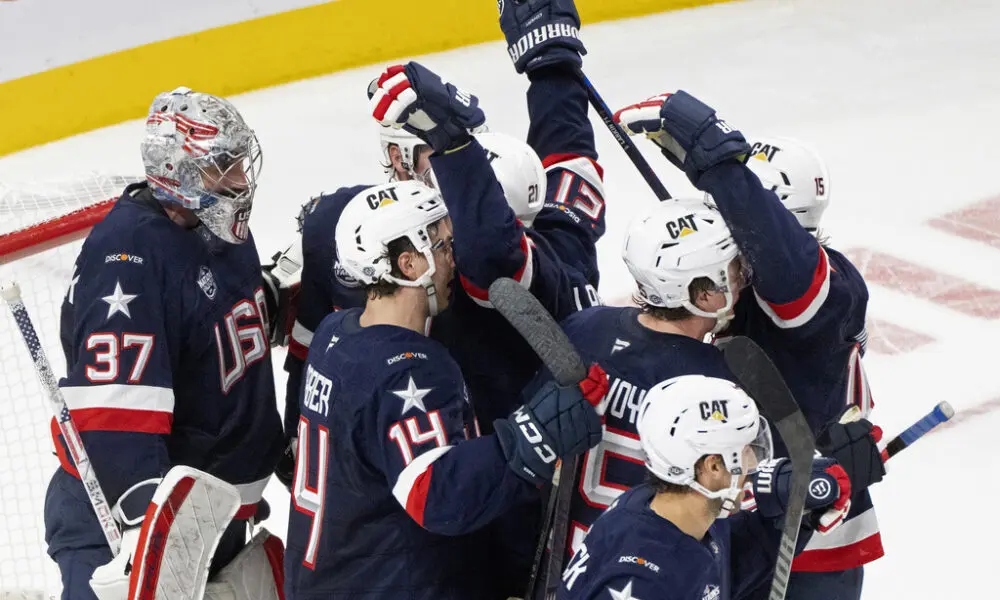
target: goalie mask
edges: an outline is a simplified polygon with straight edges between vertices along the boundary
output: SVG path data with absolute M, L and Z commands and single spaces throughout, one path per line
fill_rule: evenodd
M 140 148 L 147 178 L 154 197 L 161 201 L 173 203 L 193 211 L 206 228 L 225 242 L 239 244 L 246 242 L 249 236 L 249 221 L 253 198 L 262 163 L 262 156 L 256 136 L 233 105 L 222 98 L 181 87 L 157 96 L 151 105 L 146 123 L 146 134 Z
M 826 165 L 817 153 L 797 141 L 781 138 L 760 138 L 753 142 L 745 164 L 761 181 L 764 186 L 774 192 L 785 206 L 806 230 L 815 233 L 829 204 L 830 194 L 830 181 Z
M 735 512 L 742 490 L 740 478 L 754 473 L 761 462 L 772 457 L 773 447 L 769 426 L 761 416 L 753 400 L 732 381 L 700 375 L 685 375 L 661 382 L 648 391 L 640 408 L 637 427 L 647 469 L 658 478 L 666 482 L 690 487 L 707 498 L 722 500 L 722 517 Z M 701 457 L 719 455 L 731 477 L 729 486 L 716 491 L 709 490 L 697 481 L 696 465 Z
M 431 317 L 438 314 L 438 293 L 447 293 L 447 290 L 436 290 L 432 279 L 436 271 L 432 242 L 428 227 L 448 216 L 447 210 L 438 192 L 417 181 L 384 183 L 363 191 L 349 201 L 337 224 L 335 238 L 338 259 L 347 273 L 365 285 L 372 285 L 379 281 L 386 281 L 405 287 L 422 287 L 427 291 Z M 389 254 L 388 243 L 401 238 L 407 238 L 415 249 L 427 259 L 428 269 L 413 282 L 393 275 Z
M 623 258 L 637 285 L 639 299 L 652 306 L 671 308 L 683 307 L 693 314 L 717 320 L 713 332 L 721 331 L 732 317 L 731 313 L 735 300 L 730 289 L 729 264 L 740 255 L 737 246 L 720 213 L 713 207 L 700 199 L 678 199 L 661 202 L 635 220 L 628 229 L 623 246 Z M 716 291 L 725 295 L 726 305 L 714 313 L 699 309 L 691 300 L 690 286 L 698 278 L 707 278 L 713 283 Z M 746 283 L 750 277 L 741 271 L 741 285 Z

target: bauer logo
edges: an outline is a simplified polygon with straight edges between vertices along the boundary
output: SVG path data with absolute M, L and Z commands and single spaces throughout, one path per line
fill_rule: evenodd
M 142 265 L 144 261 L 142 257 L 125 253 L 117 253 L 106 256 L 105 260 L 105 264 L 122 262 Z
M 199 271 L 197 282 L 199 286 L 210 300 L 215 298 L 217 288 L 213 273 L 207 266 L 202 266 Z

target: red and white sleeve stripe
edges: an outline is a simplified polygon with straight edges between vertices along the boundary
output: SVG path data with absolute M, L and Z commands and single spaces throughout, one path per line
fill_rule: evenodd
M 532 283 L 534 272 L 534 242 L 524 233 L 522 233 L 520 246 L 524 257 L 523 263 L 517 271 L 513 274 L 512 278 L 519 283 L 526 289 L 530 289 Z M 464 276 L 460 276 L 462 286 L 473 301 L 480 305 L 488 308 L 492 308 L 492 304 L 488 301 L 488 290 L 478 287 Z
M 819 311 L 829 294 L 830 282 L 830 268 L 826 252 L 820 246 L 817 265 L 811 284 L 801 297 L 793 301 L 781 304 L 768 302 L 755 292 L 757 303 L 779 328 L 788 329 L 799 327 L 809 322 Z
M 174 395 L 171 389 L 157 386 L 114 384 L 87 386 L 68 386 L 61 389 L 78 431 L 115 431 L 160 434 L 170 433 L 173 419 Z
M 313 338 L 314 332 L 310 330 L 296 320 L 291 333 L 289 344 L 289 351 L 292 355 L 301 360 L 306 360 L 308 354 L 308 350 Z
M 795 558 L 792 565 L 792 571 L 813 572 L 828 572 L 849 570 L 871 562 L 884 555 L 875 509 L 871 508 L 843 523 L 839 527 L 824 535 L 815 535 L 811 537 L 802 553 Z
M 861 357 L 861 343 L 855 345 L 849 356 L 847 376 L 845 406 L 857 405 L 865 419 L 869 416 L 874 405 L 868 380 Z
M 424 523 L 424 513 L 431 480 L 433 464 L 454 447 L 449 445 L 432 449 L 418 456 L 400 473 L 392 490 L 393 495 L 399 503 L 421 527 Z

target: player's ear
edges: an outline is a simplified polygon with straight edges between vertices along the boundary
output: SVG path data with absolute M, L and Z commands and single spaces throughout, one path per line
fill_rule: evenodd
M 388 155 L 393 169 L 398 175 L 405 172 L 402 166 L 402 155 L 399 146 L 395 144 L 388 144 Z

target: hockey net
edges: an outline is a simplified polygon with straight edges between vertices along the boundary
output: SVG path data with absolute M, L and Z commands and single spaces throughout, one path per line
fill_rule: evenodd
M 0 308 L 0 408 L 0 600 L 58 597 L 62 585 L 54 562 L 48 557 L 44 540 L 43 508 L 49 479 L 58 466 L 49 431 L 49 407 L 31 361 L 8 309 Z M 65 362 L 59 336 L 60 306 L 71 279 L 75 260 L 85 235 L 110 209 L 116 196 L 137 177 L 92 175 L 66 183 L 0 184 L 0 283 L 17 282 L 57 378 L 65 375 Z

